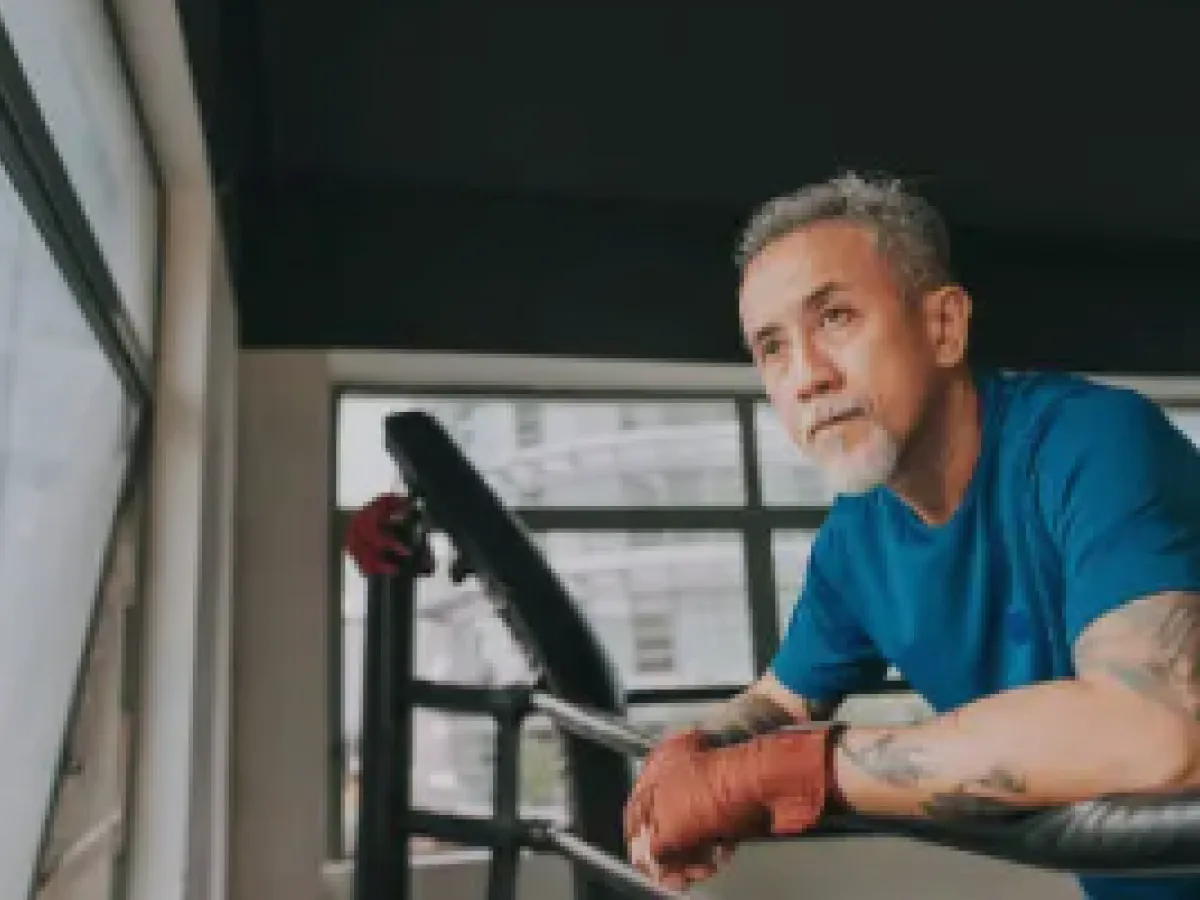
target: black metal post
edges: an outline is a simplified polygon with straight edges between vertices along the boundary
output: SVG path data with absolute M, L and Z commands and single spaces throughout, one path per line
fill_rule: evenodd
M 519 806 L 521 725 L 527 708 L 528 689 L 518 687 L 496 690 L 495 698 L 503 701 L 496 709 L 497 734 L 493 792 L 494 818 L 499 828 L 500 841 L 492 849 L 489 862 L 487 900 L 515 900 L 520 852 L 524 835 L 521 827 Z
M 354 896 L 357 900 L 408 900 L 409 853 L 407 827 L 411 749 L 410 712 L 403 705 L 411 672 L 411 662 L 413 575 L 374 577 L 368 579 L 359 818 L 357 830 Z

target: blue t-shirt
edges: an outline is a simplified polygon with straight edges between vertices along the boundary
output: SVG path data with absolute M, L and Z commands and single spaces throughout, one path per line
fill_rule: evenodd
M 771 669 L 784 686 L 809 699 L 832 702 L 876 682 L 891 663 L 935 710 L 943 712 L 1005 689 L 1073 675 L 1072 644 L 1091 622 L 1134 598 L 1167 590 L 1200 590 L 1200 454 L 1157 406 L 1138 394 L 1066 375 L 992 373 L 980 376 L 982 448 L 964 499 L 948 523 L 928 526 L 887 488 L 837 499 L 815 541 L 802 591 Z M 1135 879 L 1082 877 L 1085 893 L 1098 900 L 1178 900 L 1200 897 L 1200 879 Z

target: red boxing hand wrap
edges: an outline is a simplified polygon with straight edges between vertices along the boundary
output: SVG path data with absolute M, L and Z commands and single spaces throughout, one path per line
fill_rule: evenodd
M 660 754 L 648 760 L 626 809 L 626 835 L 630 839 L 643 830 L 648 831 L 650 853 L 660 859 L 683 856 L 699 848 L 770 834 L 790 835 L 805 831 L 818 821 L 830 800 L 832 784 L 832 748 L 837 730 L 823 725 L 763 734 L 741 744 L 721 747 L 706 747 L 703 736 L 692 732 L 675 738 Z
M 391 531 L 396 522 L 410 510 L 411 504 L 408 498 L 391 494 L 386 494 L 375 498 L 351 517 L 344 539 L 344 548 L 354 561 L 360 573 L 365 576 L 397 574 L 399 559 L 411 555 L 411 549 L 403 544 Z
M 844 801 L 836 787 L 833 766 L 833 753 L 844 726 L 833 725 L 801 730 L 786 730 L 761 736 L 746 746 L 755 751 L 756 775 L 760 802 L 770 815 L 770 833 L 774 835 L 794 835 L 806 831 L 818 822 L 822 814 L 832 805 L 843 806 Z

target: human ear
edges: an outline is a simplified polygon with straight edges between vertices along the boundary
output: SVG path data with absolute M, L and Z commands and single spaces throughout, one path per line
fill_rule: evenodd
M 949 285 L 927 293 L 922 299 L 926 325 L 937 365 L 950 369 L 964 362 L 967 353 L 969 326 L 972 303 L 970 296 L 964 289 L 956 285 Z

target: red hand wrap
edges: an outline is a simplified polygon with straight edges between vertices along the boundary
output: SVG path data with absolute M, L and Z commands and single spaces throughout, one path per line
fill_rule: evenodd
M 703 736 L 693 731 L 675 737 L 649 758 L 626 807 L 625 826 L 628 841 L 644 828 L 649 831 L 649 850 L 656 858 L 667 859 L 722 842 L 733 842 L 769 834 L 797 834 L 817 823 L 830 797 L 832 782 L 832 729 L 817 727 L 803 730 L 787 730 L 759 736 L 744 743 L 716 748 L 705 747 Z
M 363 576 L 394 574 L 398 571 L 397 559 L 411 555 L 411 549 L 398 540 L 389 528 L 409 510 L 411 504 L 408 498 L 386 493 L 376 498 L 354 514 L 349 523 L 344 540 L 344 547 Z

